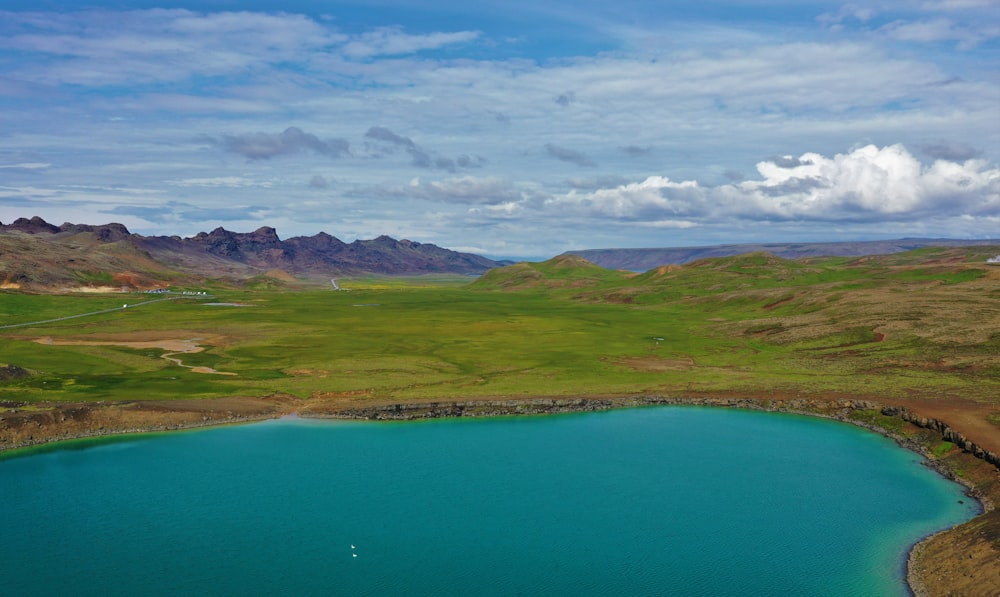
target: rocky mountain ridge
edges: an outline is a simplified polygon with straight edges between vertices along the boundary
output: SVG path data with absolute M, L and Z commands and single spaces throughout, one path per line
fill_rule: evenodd
M 252 232 L 232 232 L 221 227 L 186 238 L 175 236 L 145 236 L 131 233 L 124 225 L 117 223 L 98 225 L 65 223 L 57 227 L 36 216 L 0 225 L 0 284 L 47 284 L 95 279 L 111 284 L 156 285 L 168 277 L 185 276 L 247 278 L 277 269 L 301 277 L 323 277 L 365 274 L 404 275 L 439 273 L 476 275 L 509 262 L 498 262 L 478 255 L 453 251 L 433 244 L 394 239 L 388 236 L 346 243 L 324 232 L 281 240 L 273 227 L 263 226 Z

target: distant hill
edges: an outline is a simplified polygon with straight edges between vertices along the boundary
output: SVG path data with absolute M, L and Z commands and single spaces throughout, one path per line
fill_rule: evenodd
M 262 275 L 287 282 L 288 274 L 303 277 L 330 277 L 366 274 L 405 275 L 440 273 L 476 275 L 511 262 L 498 262 L 478 255 L 453 251 L 432 244 L 393 239 L 387 236 L 346 243 L 324 232 L 311 236 L 280 239 L 275 229 L 265 226 L 248 233 L 238 233 L 219 228 L 187 238 L 176 236 L 144 236 L 132 233 L 122 224 L 91 225 L 66 223 L 57 227 L 38 217 L 19 219 L 8 225 L 0 224 L 0 287 L 47 287 L 61 285 L 152 287 L 194 278 L 227 278 L 243 280 Z
M 522 262 L 490 270 L 473 283 L 472 287 L 477 289 L 498 290 L 518 290 L 543 287 L 550 288 L 588 288 L 621 281 L 632 275 L 600 267 L 579 256 L 564 254 L 542 262 Z
M 642 273 L 603 268 L 577 255 L 562 255 L 539 263 L 520 263 L 490 270 L 468 286 L 477 291 L 532 292 L 540 290 L 575 301 L 645 305 L 689 301 L 697 302 L 710 297 L 726 297 L 716 308 L 723 309 L 727 304 L 742 310 L 748 301 L 757 303 L 765 313 L 804 293 L 834 293 L 874 288 L 892 288 L 895 293 L 912 281 L 914 289 L 922 284 L 955 284 L 982 279 L 996 281 L 1000 275 L 1000 268 L 991 261 L 1000 251 L 999 244 L 968 247 L 925 247 L 904 252 L 882 255 L 810 257 L 787 259 L 762 251 L 699 259 L 682 265 L 672 264 L 658 266 Z M 824 299 L 806 309 L 819 308 Z
M 663 265 L 682 264 L 705 258 L 722 257 L 762 251 L 786 259 L 796 259 L 808 257 L 887 255 L 927 247 L 955 247 L 1000 245 L 1000 239 L 981 240 L 925 239 L 914 238 L 881 241 L 796 243 L 733 244 L 692 247 L 620 249 L 598 249 L 570 251 L 566 253 L 580 256 L 595 264 L 611 269 L 621 269 L 639 272 L 644 272 Z

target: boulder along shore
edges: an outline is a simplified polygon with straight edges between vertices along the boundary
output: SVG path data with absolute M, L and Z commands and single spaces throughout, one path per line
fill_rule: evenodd
M 145 433 L 249 422 L 296 414 L 302 417 L 377 420 L 412 420 L 441 417 L 538 415 L 657 405 L 709 406 L 793 413 L 823 417 L 858 425 L 890 437 L 903 447 L 925 456 L 930 467 L 967 488 L 967 495 L 982 504 L 982 513 L 970 521 L 923 539 L 912 548 L 907 561 L 907 580 L 915 596 L 1000 594 L 1000 512 L 993 507 L 1000 498 L 1000 454 L 976 443 L 946 423 L 907 406 L 887 405 L 875 400 L 794 398 L 774 399 L 735 397 L 672 397 L 649 395 L 574 397 L 489 398 L 427 402 L 407 402 L 322 396 L 306 399 L 275 395 L 261 398 L 46 404 L 0 403 L 0 451 L 31 452 L 23 449 L 65 440 L 134 433 Z

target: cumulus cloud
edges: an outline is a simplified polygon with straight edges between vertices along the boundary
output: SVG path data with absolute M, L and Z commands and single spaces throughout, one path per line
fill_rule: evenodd
M 588 193 L 580 193 L 574 190 L 563 196 L 550 199 L 545 205 L 558 209 L 568 209 L 578 212 L 583 211 L 595 216 L 632 221 L 654 221 L 669 216 L 706 216 L 707 203 L 704 197 L 704 189 L 694 181 L 675 182 L 664 176 L 651 176 L 642 182 L 625 184 L 612 188 L 599 189 Z
M 984 163 L 972 160 L 960 163 L 937 159 L 930 167 L 922 164 L 900 144 L 881 148 L 869 144 L 846 154 L 839 154 L 831 158 L 809 153 L 799 157 L 799 166 L 785 167 L 773 162 L 761 162 L 756 167 L 765 180 L 745 182 L 734 188 L 738 195 L 754 199 L 761 210 L 779 217 L 849 219 L 879 216 L 891 216 L 906 219 L 955 210 L 977 213 L 1000 200 L 1000 170 L 986 168 Z M 762 197 L 774 197 L 769 202 Z
M 596 216 L 639 222 L 706 223 L 721 219 L 756 220 L 868 221 L 912 221 L 939 216 L 1000 216 L 1000 168 L 990 168 L 981 160 L 954 161 L 938 160 L 927 167 L 900 145 L 881 147 L 869 145 L 831 158 L 813 153 L 764 161 L 756 164 L 760 179 L 713 187 L 702 186 L 696 181 L 677 182 L 661 176 L 652 176 L 643 181 L 584 193 L 574 191 L 549 200 L 547 204 L 554 209 L 582 210 Z
M 308 151 L 331 157 L 337 157 L 349 153 L 349 144 L 346 140 L 337 138 L 324 141 L 311 133 L 307 133 L 296 127 L 290 127 L 277 135 L 261 132 L 237 135 L 223 135 L 218 142 L 228 151 L 242 155 L 252 160 L 263 159 L 269 159 L 276 156 L 293 154 Z
M 585 167 L 593 167 L 597 165 L 589 156 L 582 152 L 549 143 L 544 146 L 549 156 L 558 160 L 574 164 Z

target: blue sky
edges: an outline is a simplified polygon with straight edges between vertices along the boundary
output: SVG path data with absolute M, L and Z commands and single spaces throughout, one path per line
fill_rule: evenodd
M 484 4 L 405 0 L 335 2 L 214 0 L 198 2 L 75 2 L 6 0 L 0 21 L 0 222 L 38 215 L 56 224 L 121 222 L 137 233 L 190 235 L 220 226 L 240 232 L 273 225 L 282 238 L 326 232 L 346 241 L 389 235 L 497 257 L 542 259 L 570 249 L 913 237 L 998 238 L 1000 229 L 1000 11 L 991 0 L 890 0 L 858 3 L 742 0 L 696 2 L 517 0 Z

